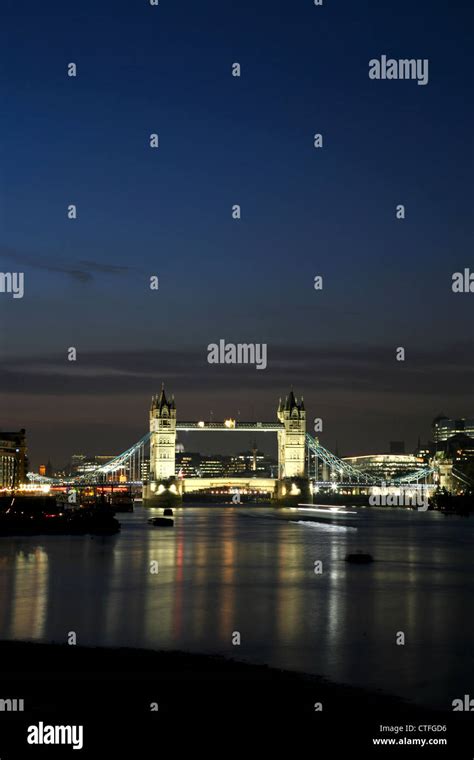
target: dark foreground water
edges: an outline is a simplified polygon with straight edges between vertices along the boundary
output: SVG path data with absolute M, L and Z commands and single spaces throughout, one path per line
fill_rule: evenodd
M 274 517 L 297 514 L 242 507 L 176 509 L 174 529 L 152 528 L 146 519 L 157 511 L 138 508 L 133 515 L 121 515 L 122 533 L 111 538 L 72 537 L 0 538 L 0 639 L 67 642 L 68 631 L 75 631 L 78 644 L 173 649 L 222 654 L 237 658 L 326 676 L 329 680 L 382 690 L 424 704 L 450 708 L 453 699 L 474 693 L 474 616 L 472 612 L 474 576 L 474 520 L 405 510 L 358 509 L 352 527 L 285 522 Z M 351 566 L 344 561 L 346 553 L 357 548 L 371 552 L 377 561 L 369 566 Z M 315 575 L 313 563 L 323 561 L 323 574 Z M 405 646 L 396 645 L 397 632 L 405 633 Z M 232 645 L 233 632 L 240 632 L 241 646 Z M 151 562 L 158 562 L 158 574 L 151 572 Z

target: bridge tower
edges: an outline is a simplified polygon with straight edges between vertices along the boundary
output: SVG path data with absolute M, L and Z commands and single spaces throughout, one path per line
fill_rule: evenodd
M 306 414 L 303 399 L 298 403 L 292 390 L 283 403 L 280 399 L 277 415 L 280 422 L 284 425 L 284 429 L 278 431 L 278 465 L 279 479 L 292 478 L 305 478 L 305 450 Z
M 163 383 L 160 395 L 152 397 L 149 417 L 150 421 L 150 468 L 148 485 L 144 490 L 144 500 L 149 503 L 154 501 L 159 496 L 164 496 L 164 491 L 169 489 L 172 493 L 176 493 L 176 486 L 171 484 L 175 477 L 176 427 L 176 405 L 173 396 L 167 400 Z
M 176 423 L 176 406 L 173 396 L 170 401 L 167 400 L 163 383 L 161 392 L 159 396 L 153 396 L 150 411 L 150 482 L 155 481 L 160 482 L 175 476 Z

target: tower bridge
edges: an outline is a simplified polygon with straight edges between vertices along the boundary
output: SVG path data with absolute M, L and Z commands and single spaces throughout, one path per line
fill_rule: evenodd
M 228 419 L 223 422 L 177 422 L 176 404 L 173 396 L 168 400 L 163 387 L 159 396 L 153 396 L 149 415 L 150 427 L 150 465 L 149 482 L 143 487 L 144 502 L 152 504 L 167 488 L 181 494 L 190 489 L 196 490 L 209 488 L 211 479 L 182 478 L 176 481 L 176 437 L 178 431 L 206 431 L 272 432 L 277 434 L 278 444 L 278 478 L 251 478 L 255 490 L 264 490 L 272 495 L 278 494 L 285 495 L 288 488 L 301 493 L 301 487 L 295 483 L 288 485 L 287 480 L 305 480 L 305 453 L 306 413 L 302 399 L 298 402 L 292 390 L 284 402 L 280 401 L 277 411 L 277 422 L 244 422 Z M 238 482 L 242 479 L 232 478 L 232 483 Z M 233 487 L 228 477 L 229 486 Z
M 299 402 L 292 391 L 278 406 L 275 421 L 269 422 L 260 421 L 252 422 L 229 419 L 222 421 L 178 421 L 174 396 L 168 399 L 163 386 L 161 394 L 153 396 L 149 413 L 149 431 L 140 440 L 105 464 L 83 475 L 67 480 L 72 485 L 81 485 L 119 482 L 142 486 L 144 501 L 151 505 L 168 489 L 177 496 L 190 491 L 214 489 L 240 489 L 266 493 L 276 497 L 305 496 L 305 491 L 338 490 L 350 493 L 370 493 L 385 488 L 434 489 L 433 477 L 436 469 L 428 466 L 386 482 L 373 474 L 362 470 L 339 458 L 321 444 L 318 439 L 306 432 L 306 413 L 302 397 Z M 231 476 L 214 478 L 178 477 L 176 471 L 176 441 L 178 432 L 259 432 L 276 434 L 278 446 L 278 466 L 276 478 L 267 478 Z M 30 481 L 45 483 L 54 481 L 30 474 Z M 149 449 L 149 479 L 144 479 L 144 465 L 148 460 Z

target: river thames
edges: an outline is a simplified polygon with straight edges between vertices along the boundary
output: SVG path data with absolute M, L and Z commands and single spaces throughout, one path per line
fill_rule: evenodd
M 425 513 L 400 509 L 357 509 L 352 522 L 346 525 L 310 523 L 288 510 L 242 507 L 191 507 L 175 510 L 175 529 L 153 528 L 146 519 L 160 512 L 137 507 L 133 514 L 119 515 L 122 533 L 109 537 L 36 537 L 0 538 L 0 638 L 65 643 L 73 630 L 80 645 L 119 646 L 221 654 L 232 658 L 321 675 L 334 682 L 381 690 L 426 705 L 450 709 L 453 699 L 472 692 L 474 671 L 472 652 L 474 621 L 471 613 L 474 571 L 474 520 L 432 512 Z M 374 564 L 355 566 L 343 561 L 347 552 L 361 549 L 374 554 Z M 232 645 L 233 632 L 240 632 L 241 646 Z M 405 634 L 405 646 L 395 643 L 399 631 Z M 315 574 L 315 562 L 322 562 L 322 574 Z

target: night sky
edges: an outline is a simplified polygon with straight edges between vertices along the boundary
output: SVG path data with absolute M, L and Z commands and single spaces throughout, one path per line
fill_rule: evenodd
M 386 451 L 390 440 L 404 440 L 408 450 L 429 436 L 434 415 L 473 416 L 473 294 L 453 294 L 452 273 L 472 266 L 473 139 L 471 2 L 431 0 L 327 0 L 318 8 L 309 0 L 163 0 L 154 8 L 146 0 L 61 2 L 3 1 L 0 34 L 2 114 L 0 122 L 0 185 L 1 271 L 25 272 L 25 298 L 0 293 L 1 429 L 26 428 L 33 466 L 50 458 L 60 466 L 75 452 L 119 453 L 147 431 L 150 398 L 164 382 L 176 396 L 179 419 L 226 418 L 274 420 L 278 398 L 291 389 L 305 398 L 310 432 L 314 417 L 323 417 L 322 444 L 346 454 Z M 268 343 L 268 368 L 208 365 L 207 345 L 222 338 L 235 343 Z M 429 85 L 419 87 L 416 81 L 371 81 L 367 62 L 384 54 L 393 58 L 429 58 Z M 237 443 L 226 438 L 222 451 L 243 449 L 251 443 L 245 434 Z M 205 437 L 199 448 L 215 451 L 216 440 Z M 396 204 L 406 205 L 406 220 L 395 219 Z M 67 205 L 77 204 L 78 220 L 67 219 Z M 324 149 L 313 148 L 314 133 L 323 133 Z M 160 148 L 149 148 L 149 134 L 159 133 Z M 232 220 L 232 204 L 241 204 L 242 220 Z M 159 276 L 159 291 L 149 290 L 150 275 Z M 323 275 L 324 290 L 314 291 L 314 276 Z M 406 362 L 394 359 L 398 345 L 406 349 Z M 77 63 L 77 78 L 66 76 L 69 62 Z M 230 75 L 233 62 L 242 64 L 241 78 Z M 66 360 L 69 346 L 77 347 L 77 362 Z M 180 436 L 186 447 L 196 449 L 195 441 Z

